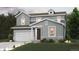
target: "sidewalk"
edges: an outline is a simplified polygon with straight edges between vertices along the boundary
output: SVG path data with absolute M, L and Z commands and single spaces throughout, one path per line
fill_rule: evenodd
M 15 48 L 25 44 L 28 44 L 28 42 L 0 42 L 0 51 L 8 51 L 14 49 L 14 46 Z

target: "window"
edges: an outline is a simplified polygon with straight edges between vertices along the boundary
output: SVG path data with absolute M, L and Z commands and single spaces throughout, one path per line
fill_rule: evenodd
M 37 22 L 41 21 L 41 17 L 37 17 L 36 19 L 36 23 Z
M 61 16 L 57 16 L 57 22 L 59 22 L 60 24 L 61 20 Z
M 21 21 L 21 25 L 25 25 L 25 18 L 26 17 L 22 16 Z
M 31 17 L 30 19 L 30 23 L 32 23 L 36 22 L 36 18 L 35 17 Z
M 55 37 L 56 35 L 56 26 L 48 26 L 48 36 L 51 37 Z

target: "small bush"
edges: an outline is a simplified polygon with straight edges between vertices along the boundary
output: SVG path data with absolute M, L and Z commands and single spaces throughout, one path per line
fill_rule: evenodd
M 55 41 L 53 39 L 49 39 L 49 42 L 53 43 Z
M 61 40 L 63 39 L 59 40 L 59 43 L 64 43 L 65 41 L 66 40 Z
M 41 40 L 41 42 L 52 43 L 55 41 L 52 39 L 48 39 L 48 40 L 45 38 Z
M 40 41 L 43 42 L 47 42 L 47 40 L 48 39 L 44 38 Z
M 72 38 L 68 35 L 66 39 L 68 40 L 72 40 Z
M 56 42 L 54 43 L 59 43 L 58 39 L 53 40 Z

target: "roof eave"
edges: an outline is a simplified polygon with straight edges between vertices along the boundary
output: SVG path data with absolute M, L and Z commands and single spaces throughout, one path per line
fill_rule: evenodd
M 54 14 L 52 15 L 32 15 L 29 17 L 33 17 L 44 16 L 65 16 L 67 14 Z
M 20 12 L 19 14 L 15 16 L 16 18 L 23 13 L 24 14 L 30 17 L 31 16 L 23 12 Z

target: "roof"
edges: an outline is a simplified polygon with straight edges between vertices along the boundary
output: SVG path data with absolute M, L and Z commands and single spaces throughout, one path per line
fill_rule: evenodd
M 55 12 L 55 14 L 66 14 L 66 12 L 64 11 L 62 12 Z
M 29 15 L 22 11 L 22 13 L 21 11 L 18 15 L 14 16 L 17 17 L 23 13 L 24 14 L 28 16 L 29 16 Z
M 32 28 L 28 25 L 18 25 L 16 26 L 10 28 L 12 29 L 23 29 Z
M 29 27 L 29 25 L 18 25 L 15 27 Z
M 31 15 L 47 15 L 49 13 L 30 13 L 32 14 L 28 14 Z
M 50 13 L 47 12 L 45 13 L 32 13 L 28 15 L 48 15 Z M 64 12 L 54 12 L 54 14 L 66 14 L 66 12 L 62 11 Z
M 39 22 L 34 23 L 29 25 L 29 26 L 33 26 L 33 25 L 37 24 L 46 20 L 49 21 L 59 24 L 65 26 L 65 24 L 57 22 L 52 20 L 46 19 L 45 19 L 43 20 L 42 20 Z
M 11 29 L 27 29 L 32 27 L 23 26 L 23 27 L 18 26 L 20 27 L 14 26 L 16 27 L 11 27 Z
M 48 16 L 46 17 L 51 16 L 61 16 L 59 15 L 63 16 L 64 15 L 65 17 L 66 13 L 67 12 L 54 12 L 54 14 L 49 15 L 49 13 L 35 13 L 29 14 L 31 18 L 32 17 L 37 17 Z

